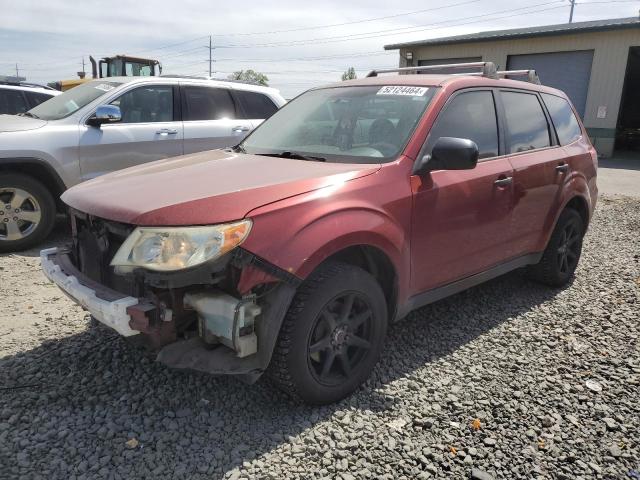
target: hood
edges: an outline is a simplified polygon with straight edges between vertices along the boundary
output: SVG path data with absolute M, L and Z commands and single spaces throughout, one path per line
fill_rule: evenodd
M 220 150 L 214 150 L 180 157 L 176 157 L 122 170 L 85 182 L 66 191 L 62 197 L 63 201 L 74 209 L 102 218 L 124 223 L 149 226 L 154 225 L 172 226 L 217 224 L 244 218 L 251 210 L 279 200 L 347 181 L 373 173 L 380 169 L 379 165 L 327 163 L 234 153 Z
M 0 117 L 0 133 L 33 130 L 40 128 L 47 124 L 47 121 L 24 116 L 2 114 Z

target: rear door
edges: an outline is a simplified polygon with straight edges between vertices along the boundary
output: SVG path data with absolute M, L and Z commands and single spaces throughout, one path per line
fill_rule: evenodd
M 183 154 L 183 130 L 180 116 L 177 86 L 159 84 L 139 86 L 127 91 L 110 103 L 120 108 L 122 115 L 121 122 L 94 127 L 85 124 L 81 126 L 79 150 L 80 164 L 83 180 L 116 170 L 156 160 Z
M 564 151 L 559 145 L 539 95 L 535 92 L 512 90 L 500 90 L 499 95 L 504 120 L 506 149 L 514 172 L 514 209 L 510 229 L 512 233 L 512 246 L 516 256 L 537 252 L 546 224 L 555 211 L 555 204 L 559 201 L 560 188 L 565 177 L 567 168 Z
M 480 159 L 475 169 L 452 171 L 440 170 L 432 171 L 412 181 L 414 193 L 411 248 L 412 268 L 412 286 L 416 294 L 483 271 L 506 260 L 511 256 L 509 224 L 511 217 L 513 197 L 512 179 L 513 171 L 508 159 L 502 156 L 494 95 L 490 89 L 475 89 L 458 93 L 448 100 L 436 120 L 421 154 L 430 154 L 434 144 L 441 137 L 454 137 L 471 139 L 479 146 Z
M 245 119 L 249 120 L 254 128 L 275 113 L 278 109 L 277 105 L 265 94 L 246 90 L 234 89 L 233 94 L 240 109 L 239 114 Z
M 185 141 L 184 146 L 185 154 L 215 149 L 220 149 L 236 145 L 250 132 L 253 126 L 250 120 L 242 118 L 230 90 L 226 88 L 184 84 L 181 86 Z

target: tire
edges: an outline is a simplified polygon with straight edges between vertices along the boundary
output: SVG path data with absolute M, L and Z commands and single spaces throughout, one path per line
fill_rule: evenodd
M 384 293 L 375 279 L 363 269 L 346 264 L 331 262 L 319 268 L 300 286 L 284 319 L 267 374 L 273 383 L 296 400 L 318 405 L 333 403 L 349 395 L 367 379 L 378 360 L 386 337 L 387 321 L 387 308 Z
M 56 216 L 56 206 L 52 195 L 42 183 L 28 176 L 19 174 L 0 174 L 0 253 L 28 249 L 42 242 L 49 234 L 53 228 Z
M 573 277 L 581 255 L 585 227 L 581 216 L 576 210 L 568 208 L 564 210 L 561 214 L 547 246 L 539 263 L 528 268 L 528 276 L 534 280 L 552 287 L 560 287 L 566 285 Z

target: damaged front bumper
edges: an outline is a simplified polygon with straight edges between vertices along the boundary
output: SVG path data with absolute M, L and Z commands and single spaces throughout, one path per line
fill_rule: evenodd
M 268 366 L 282 321 L 296 289 L 295 282 L 276 282 L 257 300 L 256 294 L 251 294 L 237 298 L 212 286 L 205 287 L 197 284 L 192 287 L 163 290 L 160 298 L 173 298 L 174 304 L 153 298 L 131 296 L 116 291 L 88 277 L 75 266 L 71 250 L 54 248 L 41 251 L 42 268 L 46 276 L 73 300 L 91 313 L 97 320 L 126 337 L 137 336 L 158 353 L 157 360 L 169 367 L 202 371 L 213 374 L 238 374 L 251 381 L 256 380 Z
M 42 250 L 40 254 L 42 269 L 46 277 L 56 285 L 73 300 L 88 311 L 96 319 L 124 336 L 132 336 L 140 333 L 139 331 L 132 329 L 130 324 L 132 320 L 131 314 L 139 304 L 139 299 L 121 294 L 87 278 L 75 268 L 66 252 L 60 251 L 56 248 Z

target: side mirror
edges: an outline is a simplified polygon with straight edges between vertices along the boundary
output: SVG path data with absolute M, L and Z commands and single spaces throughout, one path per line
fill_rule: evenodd
M 97 109 L 95 115 L 89 118 L 87 122 L 90 125 L 98 127 L 103 124 L 120 122 L 122 120 L 122 116 L 121 111 L 119 107 L 114 105 L 100 105 Z
M 416 161 L 414 165 L 413 174 L 420 175 L 428 171 L 439 170 L 458 170 L 473 169 L 477 164 L 479 153 L 477 145 L 472 140 L 452 137 L 441 137 L 436 142 L 432 150 L 431 155 L 426 155 Z

